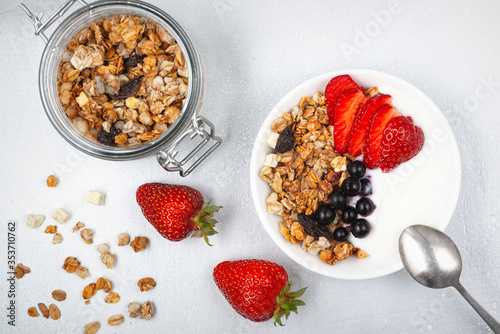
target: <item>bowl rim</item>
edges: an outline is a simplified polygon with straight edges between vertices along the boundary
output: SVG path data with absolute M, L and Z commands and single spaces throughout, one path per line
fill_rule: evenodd
M 348 273 L 336 272 L 335 267 L 326 265 L 318 268 L 307 257 L 286 251 L 290 243 L 285 240 L 282 235 L 277 233 L 267 221 L 271 214 L 262 210 L 260 201 L 266 200 L 259 193 L 257 187 L 258 182 L 266 182 L 260 178 L 258 171 L 263 167 L 257 164 L 258 155 L 263 153 L 258 151 L 257 147 L 267 140 L 265 133 L 271 130 L 264 127 L 270 118 L 277 109 L 282 110 L 285 106 L 290 109 L 294 106 L 284 103 L 294 97 L 298 97 L 297 102 L 304 94 L 299 97 L 300 93 L 313 82 L 322 81 L 326 83 L 332 78 L 339 75 L 346 74 L 356 77 L 371 76 L 381 76 L 387 80 L 396 81 L 404 90 L 410 90 L 412 95 L 430 105 L 435 112 L 431 113 L 438 119 L 439 125 L 443 127 L 449 137 L 451 153 L 454 158 L 455 173 L 454 186 L 448 197 L 449 209 L 446 213 L 446 223 L 435 228 L 444 230 L 450 222 L 457 204 L 461 187 L 462 169 L 457 142 L 453 132 L 447 120 L 438 106 L 424 93 L 418 88 L 405 80 L 391 74 L 375 70 L 358 68 L 337 70 L 320 74 L 303 82 L 284 95 L 269 112 L 258 131 L 252 150 L 249 172 L 252 199 L 260 221 L 267 233 L 278 247 L 288 256 L 298 264 L 314 272 L 327 277 L 351 280 L 371 279 L 388 275 L 403 269 L 401 259 L 375 271 L 361 275 L 352 275 Z M 329 272 L 325 273 L 321 268 L 330 268 Z M 302 253 L 307 256 L 314 257 L 306 252 Z

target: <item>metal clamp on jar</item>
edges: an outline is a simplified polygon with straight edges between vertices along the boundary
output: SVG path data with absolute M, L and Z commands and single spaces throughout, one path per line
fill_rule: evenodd
M 177 22 L 162 10 L 145 2 L 130 0 L 125 1 L 119 0 L 98 1 L 88 4 L 82 0 L 69 0 L 44 22 L 42 20 L 44 13 L 35 15 L 23 4 L 18 4 L 34 22 L 35 34 L 41 37 L 46 44 L 41 61 L 39 75 L 39 90 L 45 111 L 50 121 L 63 138 L 79 150 L 94 157 L 109 160 L 133 160 L 155 154 L 160 165 L 167 171 L 179 172 L 181 176 L 187 176 L 222 143 L 222 139 L 216 136 L 213 124 L 203 117 L 198 116 L 202 103 L 204 91 L 203 68 L 198 54 L 189 37 Z M 186 97 L 178 117 L 165 132 L 155 139 L 134 147 L 112 147 L 89 139 L 75 128 L 64 111 L 58 96 L 58 67 L 68 43 L 79 31 L 99 19 L 112 17 L 114 15 L 135 15 L 155 22 L 166 29 L 175 39 L 183 52 L 189 75 Z M 49 38 L 45 35 L 46 29 L 66 13 L 76 1 L 83 6 L 66 18 L 55 30 Z M 180 158 L 178 146 L 182 144 L 188 145 L 195 146 Z

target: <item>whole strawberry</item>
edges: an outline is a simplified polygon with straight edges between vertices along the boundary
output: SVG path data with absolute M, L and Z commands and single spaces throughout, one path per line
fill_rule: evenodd
M 221 207 L 217 206 L 211 206 L 209 202 L 204 204 L 204 200 L 202 194 L 195 189 L 188 186 L 163 184 L 159 183 L 148 183 L 140 186 L 137 190 L 136 195 L 136 199 L 145 217 L 156 229 L 162 236 L 172 241 L 180 241 L 184 239 L 192 233 L 193 237 L 204 238 L 207 244 L 211 246 L 208 241 L 208 237 L 217 233 L 213 228 L 218 221 L 212 218 L 213 213 L 218 211 Z
M 306 287 L 295 292 L 289 292 L 292 282 L 288 280 L 288 276 L 283 267 L 275 263 L 263 260 L 254 260 L 225 261 L 216 266 L 213 272 L 214 281 L 224 296 L 237 313 L 250 320 L 258 322 L 265 321 L 273 317 L 275 320 L 274 326 L 277 323 L 282 326 L 281 316 L 285 315 L 287 319 L 291 312 L 297 313 L 297 306 L 305 305 L 304 301 L 297 299 L 305 293 Z

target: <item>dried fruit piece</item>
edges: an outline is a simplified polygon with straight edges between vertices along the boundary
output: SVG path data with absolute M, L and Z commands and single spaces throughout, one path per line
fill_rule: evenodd
M 92 244 L 93 242 L 93 231 L 92 229 L 88 229 L 86 228 L 81 231 L 80 235 L 83 241 L 88 244 Z
M 143 303 L 141 310 L 141 314 L 140 319 L 150 320 L 154 312 L 153 307 L 150 301 L 147 301 Z
M 96 291 L 96 285 L 95 283 L 91 283 L 85 287 L 82 293 L 82 297 L 85 299 L 88 299 L 94 295 L 95 295 Z
M 141 311 L 141 306 L 140 304 L 136 302 L 133 302 L 129 304 L 128 307 L 129 316 L 132 318 L 134 318 L 138 316 Z
M 28 310 L 28 315 L 31 317 L 38 317 L 39 315 L 35 307 L 30 307 Z
M 123 318 L 124 319 L 122 315 L 114 315 L 108 318 L 108 324 L 111 326 L 115 326 L 119 325 L 123 322 Z
M 106 303 L 117 303 L 120 299 L 120 298 L 119 294 L 115 292 L 111 292 L 104 299 Z
M 104 145 L 115 146 L 115 137 L 121 133 L 121 131 L 115 128 L 112 124 L 108 132 L 103 128 L 98 132 L 97 136 L 97 140 Z
M 49 316 L 54 320 L 56 320 L 60 318 L 60 311 L 56 305 L 52 304 L 50 304 L 49 307 Z
M 56 180 L 55 176 L 51 175 L 47 178 L 46 183 L 48 187 L 55 187 L 57 184 L 57 178 Z
M 96 290 L 101 290 L 102 288 L 104 292 L 107 293 L 111 292 L 112 288 L 112 284 L 111 281 L 102 277 L 100 277 L 97 279 L 96 286 Z
M 76 271 L 76 269 L 80 266 L 80 262 L 75 258 L 77 257 L 67 257 L 65 260 L 65 261 L 62 268 L 66 270 L 68 273 L 72 273 Z
M 84 334 L 95 334 L 100 328 L 100 323 L 98 322 L 93 322 L 86 324 L 84 327 Z
M 118 237 L 118 246 L 124 246 L 128 244 L 129 242 L 130 237 L 129 236 L 127 233 L 120 233 Z
M 321 225 L 318 224 L 312 215 L 307 215 L 303 213 L 299 213 L 298 216 L 299 223 L 303 226 L 305 231 L 310 235 L 318 239 L 318 238 L 322 236 L 329 240 L 330 238 L 330 233 L 327 226 Z
M 63 240 L 63 238 L 61 234 L 59 233 L 55 233 L 52 242 L 54 244 L 58 244 L 62 242 Z
M 55 290 L 52 292 L 52 296 L 55 300 L 60 301 L 64 301 L 66 299 L 66 295 L 65 291 L 61 290 Z
M 55 225 L 48 225 L 45 230 L 45 233 L 49 234 L 53 234 L 57 233 L 57 226 Z
M 114 265 L 115 259 L 115 255 L 108 253 L 106 253 L 101 255 L 101 261 L 105 264 L 108 269 L 112 269 Z
M 63 223 L 69 219 L 70 219 L 71 215 L 60 208 L 57 208 L 53 215 L 53 219 L 57 221 L 62 224 Z
M 142 55 L 140 56 L 135 53 L 128 58 L 124 65 L 124 70 L 127 71 L 132 68 L 138 67 L 137 66 L 138 64 L 142 64 L 146 55 Z
M 113 95 L 109 95 L 109 96 L 111 100 L 116 100 L 125 99 L 129 97 L 135 96 L 139 90 L 141 86 L 141 82 L 140 77 L 138 77 L 133 79 L 121 86 L 119 91 L 118 94 Z M 114 139 L 113 137 L 113 141 L 114 143 Z
M 294 148 L 295 142 L 295 138 L 292 130 L 289 126 L 280 133 L 276 143 L 275 150 L 279 153 L 284 153 L 289 151 Z
M 132 242 L 131 241 L 130 245 L 136 253 L 140 251 L 145 250 L 148 242 L 149 240 L 147 239 L 149 238 L 136 236 Z
M 49 316 L 49 310 L 44 303 L 39 303 L 38 306 L 39 309 L 42 314 L 45 318 L 48 318 Z
M 146 277 L 139 280 L 137 284 L 138 284 L 139 287 L 141 292 L 146 291 L 148 291 L 156 286 L 156 282 L 151 278 L 150 277 Z
M 40 227 L 43 223 L 45 218 L 45 216 L 40 214 L 28 214 L 27 217 L 27 225 L 32 228 L 36 228 Z
M 87 268 L 86 268 L 82 266 L 78 266 L 75 271 L 75 272 L 79 277 L 83 279 L 90 276 Z
M 31 272 L 29 267 L 24 266 L 22 263 L 18 263 L 15 269 L 14 270 L 14 274 L 17 279 L 19 279 L 23 277 L 26 274 Z
M 99 245 L 98 244 L 97 250 L 99 253 L 104 254 L 108 253 L 109 252 L 109 248 L 107 244 L 103 243 Z
M 87 200 L 88 203 L 90 203 L 94 204 L 98 206 L 101 206 L 105 204 L 105 194 L 99 191 L 89 190 L 89 194 Z

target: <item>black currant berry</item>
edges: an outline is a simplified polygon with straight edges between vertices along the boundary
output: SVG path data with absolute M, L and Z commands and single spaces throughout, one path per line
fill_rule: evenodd
M 367 220 L 363 219 L 358 219 L 353 223 L 351 225 L 350 230 L 354 237 L 359 238 L 363 238 L 369 233 L 370 229 L 370 225 Z
M 347 198 L 341 191 L 337 186 L 331 193 L 328 198 L 331 200 L 331 205 L 336 209 L 341 210 L 346 206 L 347 202 Z
M 359 199 L 356 204 L 356 210 L 360 215 L 364 216 L 368 216 L 374 212 L 375 206 L 372 200 L 366 197 L 362 197 L 364 198 Z
M 362 188 L 362 189 L 360 193 L 361 196 L 368 196 L 372 194 L 372 187 L 370 179 L 364 178 L 360 180 Z
M 317 222 L 321 225 L 327 225 L 331 223 L 336 217 L 336 210 L 332 207 L 328 205 L 324 204 L 320 206 L 319 206 L 315 213 L 316 219 Z
M 358 214 L 355 208 L 351 206 L 346 206 L 342 211 L 342 221 L 349 224 L 355 222 L 358 216 Z
M 350 196 L 354 196 L 358 195 L 361 191 L 362 188 L 360 180 L 356 177 L 350 176 L 345 179 L 342 183 L 342 191 L 345 195 Z
M 365 175 L 366 171 L 366 165 L 361 161 L 358 160 L 351 162 L 348 167 L 347 170 L 350 176 L 354 176 L 358 178 L 361 178 Z
M 339 227 L 335 229 L 333 236 L 334 240 L 341 242 L 346 241 L 348 237 L 349 233 L 346 228 L 342 227 Z

